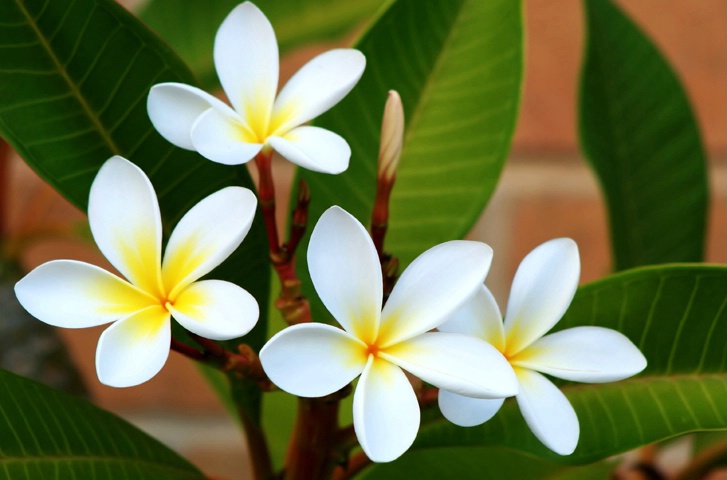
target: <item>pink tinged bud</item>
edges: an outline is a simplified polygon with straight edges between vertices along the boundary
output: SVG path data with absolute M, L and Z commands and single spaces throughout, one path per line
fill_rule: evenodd
M 403 142 L 404 124 L 404 115 L 403 108 L 399 94 L 395 90 L 390 90 L 384 112 L 382 124 L 380 150 L 378 160 L 378 177 L 389 182 L 393 182 L 399 162 Z

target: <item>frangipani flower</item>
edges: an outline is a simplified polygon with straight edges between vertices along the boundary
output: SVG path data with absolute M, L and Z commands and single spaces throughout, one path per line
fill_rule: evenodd
M 224 164 L 242 164 L 255 157 L 263 149 L 273 149 L 293 163 L 311 170 L 328 173 L 340 173 L 347 168 L 351 151 L 345 140 L 336 134 L 322 128 L 302 125 L 334 106 L 352 89 L 363 73 L 365 58 L 359 51 L 351 49 L 334 49 L 315 57 L 292 77 L 276 98 L 279 71 L 278 47 L 272 26 L 262 12 L 251 3 L 245 2 L 234 9 L 223 22 L 216 35 L 214 47 L 214 60 L 219 79 L 232 107 L 196 87 L 177 83 L 162 83 L 153 87 L 148 97 L 147 109 L 152 123 L 162 136 L 178 147 L 196 151 L 210 160 Z
M 561 455 L 569 455 L 575 450 L 579 436 L 579 425 L 575 411 L 564 394 L 541 373 L 571 381 L 597 383 L 616 381 L 632 376 L 646 368 L 646 360 L 639 350 L 628 338 L 614 330 L 592 326 L 575 327 L 544 336 L 562 317 L 570 304 L 577 288 L 580 269 L 577 246 L 571 239 L 562 238 L 549 241 L 539 246 L 525 257 L 515 275 L 503 325 L 502 317 L 493 296 L 484 286 L 445 323 L 438 327 L 440 331 L 465 333 L 486 340 L 503 353 L 515 370 L 520 390 L 516 397 L 520 409 L 528 425 L 537 438 L 550 449 Z M 499 409 L 504 400 L 485 400 L 465 397 L 455 392 L 440 390 L 439 399 L 440 408 L 445 417 L 454 423 L 463 426 L 477 425 L 489 420 Z
M 439 387 L 478 398 L 497 398 L 514 395 L 517 391 L 516 380 L 511 368 L 499 352 L 482 340 L 461 334 L 430 332 L 471 295 L 484 279 L 493 256 L 488 246 L 479 242 L 454 241 L 435 246 L 414 260 L 401 276 L 382 311 L 382 273 L 377 253 L 366 230 L 354 217 L 338 207 L 332 207 L 322 215 L 312 234 L 308 252 L 308 261 L 312 281 L 321 299 L 343 329 L 320 323 L 299 324 L 285 329 L 274 336 L 261 350 L 260 357 L 264 369 L 272 381 L 285 391 L 301 397 L 320 397 L 336 392 L 360 375 L 353 402 L 354 429 L 362 448 L 371 459 L 378 462 L 391 461 L 405 452 L 414 441 L 419 427 L 420 413 L 416 395 L 403 370 Z
M 198 280 L 225 260 L 240 244 L 249 230 L 256 207 L 256 198 L 250 190 L 240 187 L 227 187 L 205 198 L 184 215 L 171 234 L 163 259 L 161 254 L 162 228 L 158 202 L 152 184 L 140 168 L 116 155 L 102 166 L 91 187 L 88 214 L 91 231 L 100 250 L 110 262 L 128 281 L 93 265 L 71 260 L 52 261 L 37 267 L 15 285 L 17 299 L 29 313 L 47 324 L 69 328 L 82 328 L 114 322 L 100 337 L 96 354 L 97 375 L 102 383 L 117 387 L 133 386 L 145 382 L 161 370 L 169 354 L 172 316 L 186 329 L 201 336 L 216 340 L 232 339 L 246 334 L 257 322 L 259 311 L 257 303 L 250 294 L 235 284 L 218 280 Z

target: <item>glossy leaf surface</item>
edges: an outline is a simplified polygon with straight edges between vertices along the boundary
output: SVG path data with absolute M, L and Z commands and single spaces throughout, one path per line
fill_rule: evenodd
M 319 119 L 316 124 L 339 133 L 349 142 L 353 153 L 348 171 L 336 176 L 300 172 L 310 185 L 312 200 L 309 219 L 312 225 L 329 205 L 339 205 L 368 226 L 375 193 L 381 119 L 388 90 L 395 89 L 400 93 L 406 117 L 406 128 L 402 156 L 392 197 L 386 247 L 404 266 L 429 247 L 441 242 L 463 237 L 478 218 L 494 189 L 509 150 L 519 104 L 523 57 L 522 18 L 520 4 L 512 1 L 446 0 L 428 1 L 398 0 L 386 11 L 356 45 L 367 57 L 367 67 L 360 82 L 342 102 Z M 300 274 L 306 276 L 305 255 L 299 255 Z M 316 312 L 322 318 L 325 314 L 320 306 Z
M 146 96 L 151 86 L 162 81 L 194 82 L 192 75 L 170 49 L 120 6 L 110 0 L 77 0 L 73 2 L 59 2 L 52 0 L 11 0 L 0 4 L 0 132 L 35 171 L 78 207 L 85 211 L 90 184 L 101 165 L 112 155 L 119 154 L 139 165 L 149 176 L 159 197 L 165 230 L 167 234 L 183 214 L 205 196 L 227 185 L 253 186 L 244 167 L 230 168 L 207 161 L 195 153 L 178 149 L 167 142 L 154 130 L 146 114 Z M 268 274 L 264 233 L 260 222 L 256 222 L 240 248 L 209 277 L 233 281 L 251 292 L 263 306 L 267 304 Z M 265 339 L 266 323 L 264 315 L 258 325 L 244 340 L 259 349 Z M 252 392 L 245 402 L 256 417 L 259 398 Z
M 62 479 L 73 478 L 95 480 L 119 479 L 176 480 L 206 479 L 197 469 L 163 445 L 123 420 L 88 403 L 4 371 L 0 371 L 0 427 L 3 433 L 0 437 L 0 479 Z
M 587 27 L 587 45 L 581 79 L 579 110 L 579 128 L 582 147 L 598 177 L 607 200 L 615 269 L 620 270 L 648 264 L 702 261 L 704 249 L 708 192 L 704 153 L 697 124 L 685 92 L 678 78 L 658 49 L 638 27 L 609 0 L 585 0 Z

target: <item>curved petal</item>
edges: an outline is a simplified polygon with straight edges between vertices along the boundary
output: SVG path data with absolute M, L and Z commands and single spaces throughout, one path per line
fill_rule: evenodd
M 460 333 L 477 337 L 486 341 L 502 352 L 505 348 L 505 338 L 502 317 L 496 301 L 490 291 L 483 284 L 464 304 L 448 317 L 447 321 L 439 326 L 438 330 L 444 332 Z
M 282 136 L 272 136 L 267 139 L 269 145 L 287 160 L 309 170 L 323 173 L 336 174 L 343 172 L 348 168 L 351 152 L 350 148 L 346 141 L 338 135 L 322 128 L 309 126 L 303 126 L 294 129 Z
M 15 285 L 15 292 L 19 302 L 31 315 L 48 324 L 68 328 L 82 328 L 105 324 L 126 316 L 157 302 L 155 298 L 151 297 L 120 278 L 98 267 L 81 262 L 69 260 L 56 260 L 41 265 L 30 272 Z
M 166 248 L 162 269 L 164 284 L 169 290 L 169 299 L 174 300 L 177 293 L 183 288 L 211 271 L 220 264 L 239 247 L 249 230 L 255 214 L 257 203 L 256 197 L 248 188 L 231 186 L 222 189 L 204 198 L 187 212 L 174 228 Z
M 566 397 L 556 386 L 539 373 L 526 369 L 516 368 L 516 372 L 520 385 L 520 391 L 516 397 L 520 409 L 529 427 L 536 437 L 549 449 L 560 455 L 569 455 L 575 450 L 579 436 L 579 424 L 575 411 Z
M 610 382 L 625 379 L 642 371 L 647 365 L 646 359 L 636 346 L 625 336 L 617 331 L 601 327 L 583 326 L 568 329 L 548 335 L 540 339 L 510 360 L 514 365 L 539 371 L 562 379 L 581 382 L 598 383 Z
M 96 353 L 96 367 L 99 380 L 104 384 L 115 387 L 130 387 L 146 382 L 159 372 L 168 358 L 171 339 L 171 329 L 168 312 L 160 306 L 153 306 L 135 313 L 115 323 L 103 332 L 99 340 Z
M 580 271 L 580 265 L 577 245 L 572 239 L 560 238 L 543 243 L 528 254 L 521 263 L 514 278 L 504 322 L 508 355 L 512 356 L 521 351 L 552 328 L 561 318 L 570 304 L 577 288 Z
M 195 150 L 191 140 L 191 133 L 192 127 L 199 116 L 211 107 L 234 114 L 224 102 L 198 88 L 178 83 L 163 83 L 152 86 L 147 99 L 147 110 L 151 121 L 156 130 L 167 140 L 178 147 L 190 150 Z
M 499 398 L 516 395 L 518 389 L 518 383 L 512 368 L 503 355 L 488 343 L 478 338 L 456 333 L 431 332 L 426 333 L 381 350 L 379 355 L 432 385 L 463 395 L 480 398 Z
M 261 127 L 265 128 L 270 117 L 278 85 L 279 66 L 277 42 L 271 24 L 262 12 L 249 1 L 235 7 L 222 23 L 215 37 L 214 50 L 214 63 L 222 86 L 235 110 L 241 115 L 254 131 Z
M 254 297 L 245 290 L 233 283 L 219 280 L 206 280 L 191 284 L 181 292 L 172 305 L 167 306 L 174 317 L 186 330 L 206 338 L 216 340 L 227 340 L 243 336 L 253 328 L 259 318 L 259 307 Z
M 368 457 L 375 462 L 389 462 L 401 456 L 412 444 L 416 437 L 420 421 L 420 411 L 415 393 L 404 372 L 398 367 L 386 361 L 371 356 L 362 374 L 355 391 L 353 402 L 353 418 L 356 435 L 362 448 Z
M 264 346 L 260 352 L 260 360 L 265 371 L 271 381 L 284 391 L 300 397 L 320 397 L 336 392 L 356 378 L 363 370 L 366 363 L 366 347 L 344 331 L 329 325 L 314 323 L 292 325 L 273 336 Z
M 161 218 L 157 199 L 153 186 L 144 172 L 134 164 L 119 156 L 114 156 L 104 163 L 91 186 L 88 209 L 89 224 L 94 238 L 100 250 L 116 269 L 124 275 L 132 284 L 153 295 L 160 295 L 162 290 L 160 270 L 161 260 Z
M 242 124 L 238 118 L 214 108 L 210 108 L 198 117 L 191 130 L 191 141 L 193 148 L 206 158 L 215 162 L 227 165 L 234 165 L 246 163 L 253 158 L 262 149 L 263 144 L 258 142 L 256 137 Z
M 367 231 L 354 217 L 339 207 L 335 206 L 330 208 L 321 216 L 312 233 L 307 254 L 309 269 L 313 284 L 321 300 L 332 315 L 346 331 L 368 344 L 372 344 L 376 339 L 382 302 L 383 289 L 381 271 L 377 253 Z
M 274 106 L 273 113 L 274 124 L 280 124 L 278 132 L 283 132 L 300 125 L 316 117 L 331 108 L 347 95 L 360 79 L 365 67 L 366 59 L 362 53 L 354 49 L 334 49 L 321 54 L 311 60 L 300 69 L 287 83 L 279 94 Z
M 446 390 L 440 390 L 438 396 L 438 402 L 440 410 L 445 418 L 456 425 L 464 427 L 469 427 L 479 425 L 484 423 L 493 417 L 499 410 L 504 402 L 505 398 L 495 399 L 482 399 L 463 396 Z
M 382 316 L 379 337 L 379 346 L 383 348 L 437 327 L 475 292 L 483 282 L 489 269 L 492 257 L 492 249 L 484 243 L 469 241 L 451 241 L 436 246 L 428 250 L 415 259 L 402 274 L 392 292 L 385 306 Z

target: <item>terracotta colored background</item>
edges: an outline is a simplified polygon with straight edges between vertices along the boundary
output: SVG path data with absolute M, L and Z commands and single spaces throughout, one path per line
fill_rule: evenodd
M 576 93 L 581 55 L 583 27 L 581 5 L 579 0 L 526 0 L 527 43 L 526 76 L 524 95 L 512 153 L 494 199 L 470 236 L 493 245 L 496 255 L 488 283 L 502 301 L 519 260 L 541 241 L 560 236 L 573 237 L 580 246 L 583 282 L 608 274 L 611 264 L 604 206 L 595 181 L 578 151 L 576 135 Z M 621 4 L 661 48 L 680 75 L 696 112 L 710 158 L 712 199 L 707 260 L 725 264 L 725 150 L 725 78 L 726 62 L 725 3 L 717 0 L 621 0 Z M 243 467 L 244 457 L 240 456 L 241 440 L 212 393 L 190 363 L 174 354 L 160 375 L 142 386 L 128 389 L 114 389 L 100 385 L 95 376 L 93 361 L 96 342 L 101 329 L 62 331 L 84 373 L 97 402 L 135 422 L 190 457 L 208 473 L 231 478 Z M 42 225 L 64 228 L 84 222 L 86 217 L 39 180 L 20 159 L 13 158 L 9 193 L 11 231 L 30 230 Z M 75 258 L 107 265 L 92 245 L 79 241 L 66 239 L 37 242 L 25 251 L 25 268 L 29 268 L 53 258 Z M 288 75 L 319 49 L 307 49 L 284 60 L 283 75 Z M 280 164 L 281 186 L 292 177 L 291 168 Z

